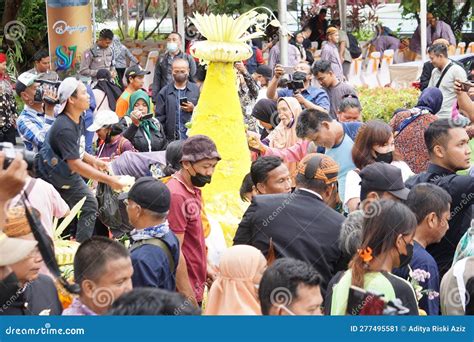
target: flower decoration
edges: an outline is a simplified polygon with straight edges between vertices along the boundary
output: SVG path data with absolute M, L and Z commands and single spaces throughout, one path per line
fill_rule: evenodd
M 190 49 L 192 55 L 205 61 L 224 62 L 233 62 L 245 60 L 252 56 L 252 49 L 246 42 L 254 38 L 260 37 L 264 35 L 265 28 L 269 25 L 279 27 L 280 25 L 276 17 L 267 24 L 269 18 L 267 14 L 257 12 L 256 9 L 264 9 L 270 12 L 269 10 L 263 7 L 258 7 L 243 14 L 236 18 L 226 15 L 202 15 L 196 12 L 191 20 L 197 29 L 207 40 L 195 42 Z M 249 28 L 254 28 L 254 33 L 249 32 Z
M 408 266 L 409 270 L 409 280 L 415 292 L 418 302 L 425 294 L 428 296 L 428 300 L 432 300 L 440 295 L 438 292 L 430 289 L 424 289 L 420 283 L 423 283 L 429 279 L 430 279 L 431 275 L 429 272 L 422 269 L 418 269 L 412 270 L 410 266 Z

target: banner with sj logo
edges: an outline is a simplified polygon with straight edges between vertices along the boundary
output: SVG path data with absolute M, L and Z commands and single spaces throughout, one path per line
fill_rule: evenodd
M 86 49 L 90 48 L 93 42 L 92 31 L 92 4 L 90 0 L 46 0 L 48 29 L 49 51 L 51 58 L 51 65 L 52 69 L 57 71 L 60 76 L 72 75 L 78 72 L 79 67 L 82 54 Z

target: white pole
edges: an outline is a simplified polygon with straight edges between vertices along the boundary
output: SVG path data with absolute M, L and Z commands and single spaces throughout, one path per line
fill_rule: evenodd
M 96 23 L 95 6 L 95 1 L 93 0 L 91 0 L 92 4 L 92 20 L 93 28 L 92 26 L 93 38 L 93 42 L 91 43 L 95 43 L 96 39 Z
M 347 31 L 347 0 L 340 0 L 340 16 L 341 26 L 342 30 Z
M 182 38 L 182 42 L 183 46 L 181 48 L 184 52 L 186 48 L 185 43 L 185 37 L 184 16 L 184 0 L 177 0 L 177 29 Z
M 420 27 L 421 49 L 421 54 L 422 62 L 426 60 L 427 38 L 427 1 L 425 0 L 420 0 L 420 23 L 421 27 Z
M 278 0 L 278 7 L 280 26 L 285 29 L 283 31 L 280 29 L 279 39 L 280 47 L 280 64 L 284 66 L 288 66 L 288 38 L 287 33 L 288 35 L 287 28 L 287 0 Z

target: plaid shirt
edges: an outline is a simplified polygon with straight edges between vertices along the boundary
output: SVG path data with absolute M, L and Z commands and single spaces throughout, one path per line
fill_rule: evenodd
M 17 129 L 21 138 L 23 141 L 27 150 L 37 152 L 40 150 L 44 142 L 46 134 L 53 123 L 55 119 L 46 118 L 43 113 L 39 113 L 30 107 L 25 105 L 24 109 L 21 113 L 17 121 Z

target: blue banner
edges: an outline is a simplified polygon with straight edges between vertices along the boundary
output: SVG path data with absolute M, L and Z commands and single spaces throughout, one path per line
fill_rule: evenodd
M 79 341 L 140 341 L 140 338 L 150 338 L 154 341 L 168 341 L 172 342 L 183 341 L 246 341 L 273 341 L 365 341 L 398 341 L 434 342 L 438 341 L 449 342 L 474 341 L 474 319 L 470 317 L 389 317 L 385 316 L 345 317 L 204 317 L 183 316 L 179 317 L 162 316 L 158 317 L 114 317 L 110 316 L 96 317 L 11 317 L 0 316 L 0 341 L 31 341 L 38 340 L 51 341 L 56 340 Z

